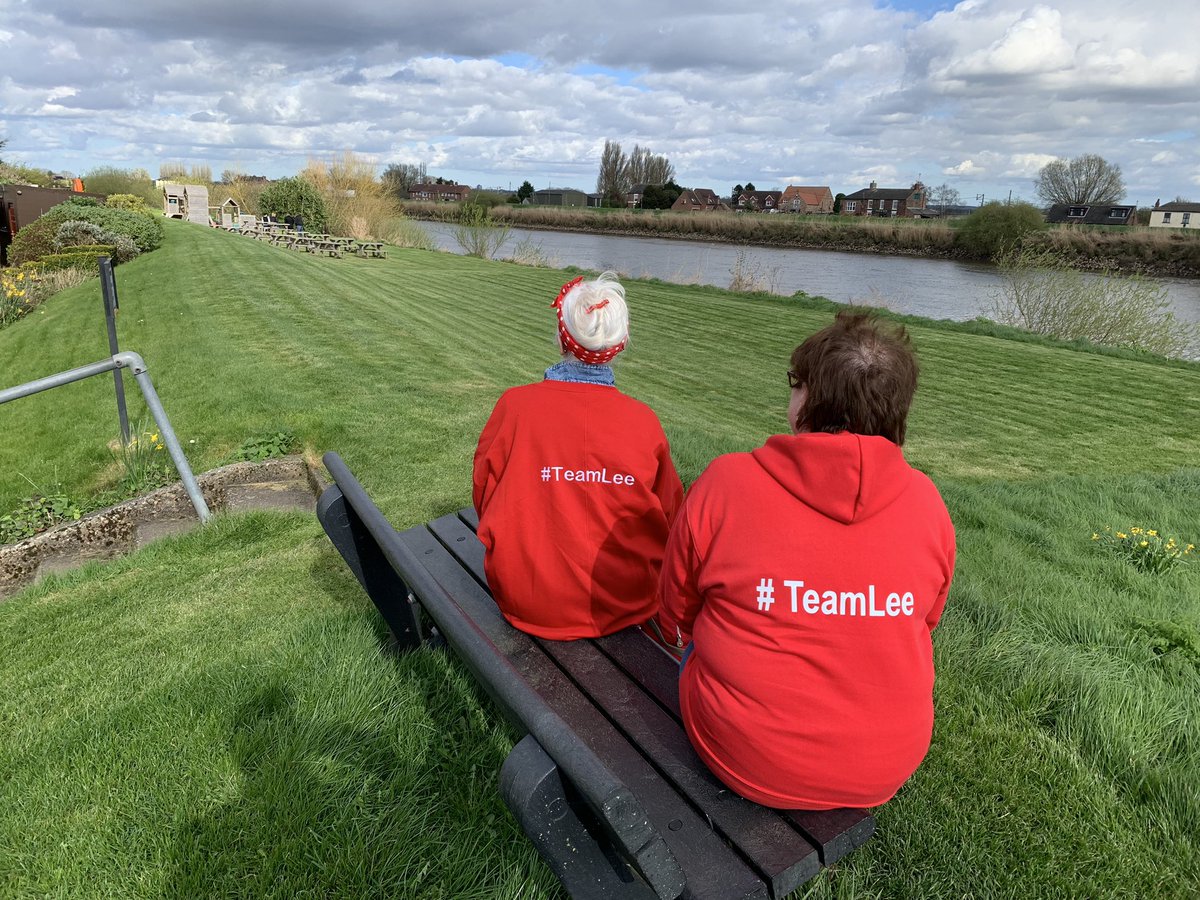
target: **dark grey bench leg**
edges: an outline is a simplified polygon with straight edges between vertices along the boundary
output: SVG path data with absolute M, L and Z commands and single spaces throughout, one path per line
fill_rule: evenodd
M 341 490 L 336 486 L 331 486 L 321 495 L 317 505 L 317 516 L 328 536 L 377 608 L 395 637 L 401 650 L 413 649 L 421 644 L 422 635 L 416 610 L 406 586 L 385 558 L 378 545 L 354 510 L 347 504 Z
M 514 748 L 503 764 L 500 773 L 500 793 L 527 836 L 574 900 L 601 900 L 605 898 L 629 898 L 633 900 L 655 900 L 655 893 L 630 870 L 613 852 L 609 844 L 599 842 L 584 821 L 592 819 L 581 802 L 572 803 L 554 762 L 531 735 L 526 735 Z

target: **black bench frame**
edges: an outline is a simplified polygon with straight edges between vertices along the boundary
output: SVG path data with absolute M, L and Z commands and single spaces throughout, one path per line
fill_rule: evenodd
M 865 810 L 774 811 L 745 800 L 723 786 L 695 755 L 680 722 L 676 662 L 635 628 L 599 639 L 562 642 L 536 639 L 509 626 L 487 592 L 475 513 L 469 509 L 399 533 L 393 529 L 337 454 L 328 452 L 323 460 L 335 483 L 321 495 L 316 512 L 324 529 L 382 615 L 403 651 L 430 642 L 446 642 L 508 717 L 525 734 L 506 759 L 500 773 L 501 794 L 524 831 L 573 898 L 780 898 L 865 842 L 874 832 L 874 820 Z

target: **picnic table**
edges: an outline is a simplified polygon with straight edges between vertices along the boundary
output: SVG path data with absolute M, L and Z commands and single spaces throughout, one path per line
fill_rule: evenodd
M 386 254 L 385 250 L 385 246 L 383 242 L 357 240 L 356 252 L 359 256 L 366 257 L 385 258 Z
M 669 898 L 777 900 L 863 844 L 874 831 L 874 819 L 865 810 L 783 811 L 768 809 L 741 798 L 719 782 L 696 756 L 680 720 L 677 662 L 636 628 L 594 640 L 554 641 L 535 638 L 508 625 L 488 592 L 474 510 L 466 509 L 401 532 L 394 530 L 337 454 L 328 452 L 323 459 L 336 484 L 322 494 L 316 511 L 324 529 L 383 617 L 401 650 L 447 644 L 523 735 L 500 768 L 499 790 L 520 826 L 573 898 Z

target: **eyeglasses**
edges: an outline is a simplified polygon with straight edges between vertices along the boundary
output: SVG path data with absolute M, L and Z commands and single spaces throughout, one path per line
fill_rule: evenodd
M 789 369 L 787 372 L 787 378 L 790 388 L 797 389 L 802 386 L 803 382 L 798 375 Z

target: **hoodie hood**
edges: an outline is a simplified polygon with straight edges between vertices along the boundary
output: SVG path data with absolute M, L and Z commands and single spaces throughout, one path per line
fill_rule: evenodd
M 843 524 L 849 524 L 870 518 L 891 504 L 908 488 L 913 471 L 907 464 L 899 447 L 886 438 L 842 432 L 837 434 L 819 433 L 804 433 L 796 435 L 775 435 L 751 454 L 768 475 L 800 501 L 825 516 Z

